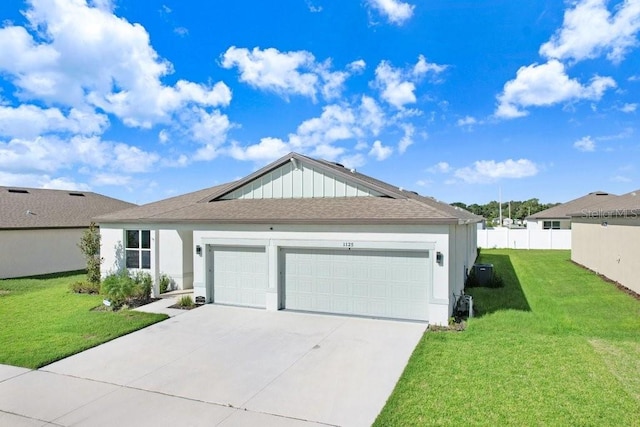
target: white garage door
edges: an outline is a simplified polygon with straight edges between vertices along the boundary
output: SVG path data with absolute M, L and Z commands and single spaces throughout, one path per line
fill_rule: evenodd
M 212 299 L 214 303 L 264 308 L 266 304 L 266 292 L 268 281 L 266 252 L 264 247 L 213 247 L 209 268 L 210 286 L 212 290 Z
M 419 320 L 428 320 L 428 289 L 431 278 L 431 263 L 428 252 L 402 251 L 388 251 L 297 249 L 284 249 L 284 276 L 285 308 L 309 311 Z

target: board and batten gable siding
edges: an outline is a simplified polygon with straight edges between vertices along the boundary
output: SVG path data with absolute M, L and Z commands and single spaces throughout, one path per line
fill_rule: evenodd
M 311 198 L 356 197 L 382 196 L 382 194 L 371 189 L 342 178 L 327 171 L 321 171 L 299 162 L 297 170 L 291 161 L 274 170 L 248 183 L 223 197 L 224 200 L 239 199 L 272 199 Z

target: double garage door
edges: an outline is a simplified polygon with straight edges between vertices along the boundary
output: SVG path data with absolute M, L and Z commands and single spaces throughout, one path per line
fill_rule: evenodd
M 345 250 L 284 248 L 279 251 L 280 284 L 278 288 L 281 308 L 318 312 L 428 321 L 428 290 L 431 278 L 431 261 L 426 251 Z M 268 258 L 264 247 L 249 248 L 214 247 L 210 269 L 213 302 L 218 303 L 257 307 L 265 307 L 268 282 Z

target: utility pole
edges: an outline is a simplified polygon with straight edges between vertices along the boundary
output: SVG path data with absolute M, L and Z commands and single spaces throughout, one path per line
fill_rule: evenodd
M 501 187 L 499 187 L 499 226 L 501 227 L 503 226 L 502 209 L 502 198 Z

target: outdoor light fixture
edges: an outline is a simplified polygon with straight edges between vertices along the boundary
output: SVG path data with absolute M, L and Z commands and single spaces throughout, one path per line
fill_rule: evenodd
M 436 255 L 436 260 L 439 265 L 442 265 L 443 263 L 444 256 L 442 252 L 437 252 Z
M 607 227 L 608 226 L 608 222 L 605 221 L 600 224 L 604 227 Z
M 200 245 L 196 245 L 196 254 L 198 255 L 202 255 L 202 247 Z

